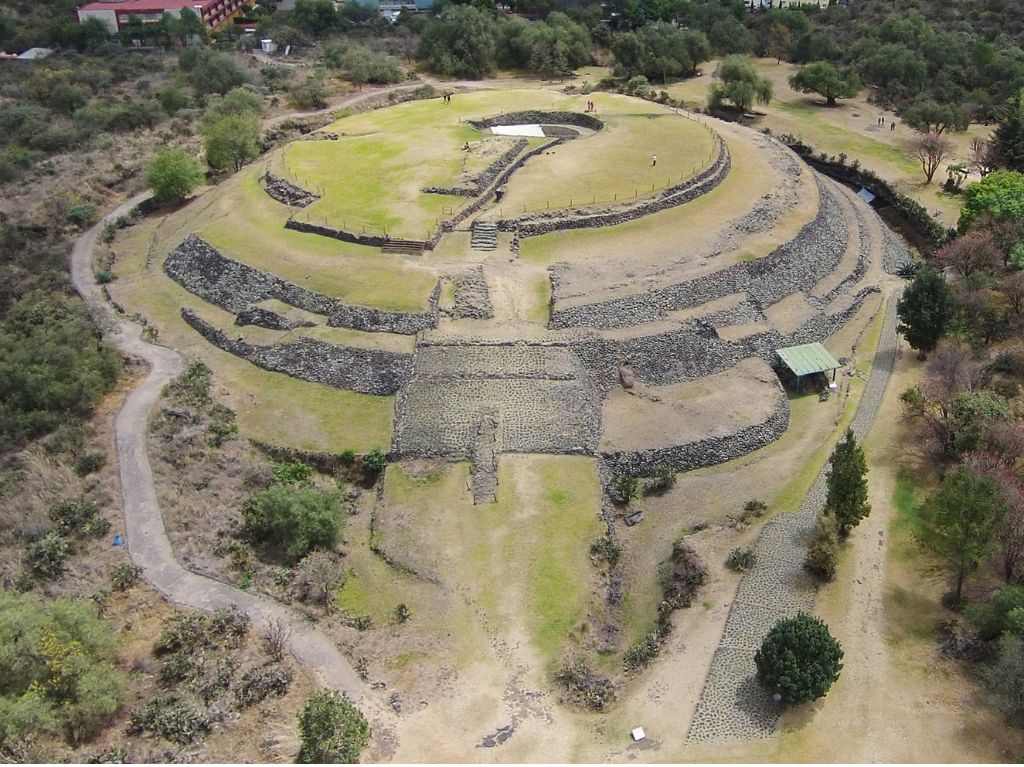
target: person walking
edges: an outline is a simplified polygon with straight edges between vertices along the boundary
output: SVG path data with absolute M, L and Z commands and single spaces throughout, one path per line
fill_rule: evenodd
M 655 167 L 657 163 L 657 158 L 656 154 L 652 154 L 651 157 L 651 167 Z

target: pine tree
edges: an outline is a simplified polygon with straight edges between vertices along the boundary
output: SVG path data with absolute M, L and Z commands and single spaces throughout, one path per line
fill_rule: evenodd
M 932 351 L 944 334 L 953 317 L 955 308 L 953 296 L 943 276 L 926 264 L 917 273 L 914 279 L 904 292 L 898 303 L 899 330 L 906 338 L 911 347 L 919 351 L 919 356 L 923 359 L 928 352 Z
M 870 505 L 867 499 L 867 469 L 863 449 L 857 442 L 852 430 L 847 430 L 845 437 L 836 447 L 830 459 L 831 466 L 827 479 L 827 495 L 825 512 L 834 517 L 839 535 L 845 538 L 851 529 L 870 513 Z

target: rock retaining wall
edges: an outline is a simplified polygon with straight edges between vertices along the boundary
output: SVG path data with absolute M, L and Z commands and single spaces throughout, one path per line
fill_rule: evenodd
M 578 112 L 529 110 L 518 112 L 506 113 L 477 120 L 470 120 L 469 123 L 479 130 L 497 126 L 543 124 L 552 124 L 573 125 L 595 131 L 601 131 L 604 127 L 604 123 L 597 118 L 587 114 Z
M 302 208 L 306 207 L 319 199 L 319 195 L 313 193 L 272 174 L 268 170 L 261 178 L 264 189 L 270 197 L 288 206 Z
M 268 346 L 254 345 L 240 339 L 233 340 L 190 310 L 181 309 L 182 318 L 213 345 L 264 369 L 285 374 L 298 379 L 365 394 L 380 395 L 394 395 L 411 377 L 413 355 L 329 344 L 315 339 L 301 338 L 291 343 Z
M 617 225 L 687 203 L 713 190 L 727 177 L 731 166 L 731 158 L 723 141 L 716 136 L 718 153 L 712 165 L 697 175 L 671 187 L 666 188 L 653 197 L 639 201 L 605 206 L 599 209 L 578 208 L 539 212 L 497 221 L 498 227 L 505 231 L 518 230 L 520 237 L 531 237 L 568 229 L 595 228 Z
M 436 310 L 437 287 L 431 299 L 431 311 L 422 313 L 402 313 L 346 304 L 336 299 L 313 292 L 278 277 L 225 257 L 199 237 L 190 234 L 164 261 L 164 270 L 169 276 L 192 293 L 235 314 L 247 311 L 254 305 L 269 299 L 276 299 L 301 309 L 328 317 L 328 325 L 366 331 L 411 334 L 437 326 Z
M 502 171 L 514 162 L 515 158 L 525 150 L 529 143 L 526 139 L 518 139 L 513 146 L 505 152 L 472 180 L 471 184 L 467 186 L 443 187 L 427 187 L 421 190 L 425 193 L 473 197 L 477 196 L 490 186 Z
M 633 451 L 623 451 L 601 454 L 601 460 L 611 473 L 633 476 L 653 476 L 660 468 L 669 468 L 674 472 L 688 471 L 729 461 L 766 446 L 780 438 L 788 428 L 790 411 L 788 400 L 780 387 L 772 414 L 764 422 L 747 426 L 730 435 L 714 437 L 670 447 Z
M 807 290 L 836 269 L 848 245 L 848 228 L 835 191 L 819 180 L 821 203 L 814 219 L 803 227 L 794 239 L 780 246 L 767 256 L 752 262 L 739 263 L 690 281 L 598 303 L 558 308 L 560 273 L 565 265 L 551 267 L 553 306 L 549 325 L 553 328 L 585 326 L 601 328 L 628 327 L 660 319 L 670 312 L 697 306 L 737 293 L 745 292 L 760 305 L 769 306 L 799 290 Z

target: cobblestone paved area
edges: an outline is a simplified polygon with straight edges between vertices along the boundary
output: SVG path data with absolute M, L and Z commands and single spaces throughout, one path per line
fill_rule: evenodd
M 764 637 L 777 620 L 813 609 L 816 593 L 815 582 L 803 569 L 808 540 L 814 529 L 816 517 L 825 502 L 827 466 L 820 472 L 799 511 L 782 515 L 766 525 L 756 543 L 756 564 L 740 584 L 689 730 L 688 740 L 717 742 L 766 737 L 774 732 L 781 710 L 755 681 L 754 655 Z M 858 439 L 863 439 L 875 418 L 895 361 L 897 340 L 896 325 L 896 297 L 890 295 L 873 367 L 851 426 Z

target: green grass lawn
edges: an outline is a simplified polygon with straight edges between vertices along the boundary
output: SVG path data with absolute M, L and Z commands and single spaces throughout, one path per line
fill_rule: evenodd
M 498 500 L 494 503 L 474 506 L 466 489 L 468 465 L 445 466 L 423 478 L 412 477 L 399 466 L 389 466 L 385 480 L 384 502 L 411 515 L 417 541 L 403 536 L 387 541 L 398 548 L 417 546 L 435 553 L 445 570 L 440 574 L 446 586 L 470 593 L 499 631 L 513 631 L 525 624 L 530 642 L 545 663 L 555 664 L 571 635 L 585 620 L 594 571 L 589 558 L 589 546 L 604 530 L 599 516 L 600 490 L 594 460 L 583 457 L 555 456 L 502 456 L 499 467 Z
M 405 258 L 381 253 L 379 249 L 351 244 L 316 235 L 300 233 L 283 228 L 290 210 L 269 197 L 259 184 L 262 167 L 251 167 L 208 194 L 212 197 L 204 220 L 199 222 L 198 234 L 231 258 L 272 273 L 307 288 L 354 304 L 399 311 L 424 311 L 437 278 L 431 271 Z

